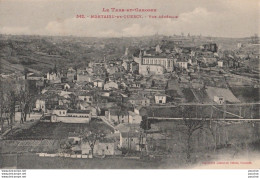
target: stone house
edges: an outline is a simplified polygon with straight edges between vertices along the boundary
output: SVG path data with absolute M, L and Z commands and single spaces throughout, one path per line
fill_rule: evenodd
M 142 137 L 140 132 L 136 132 L 132 131 L 130 132 L 121 132 L 120 135 L 120 139 L 119 148 L 124 149 L 135 151 L 140 151 L 140 145 L 146 142 L 146 138 L 144 137 Z
M 155 103 L 158 104 L 165 104 L 166 102 L 166 94 L 156 94 L 155 97 Z

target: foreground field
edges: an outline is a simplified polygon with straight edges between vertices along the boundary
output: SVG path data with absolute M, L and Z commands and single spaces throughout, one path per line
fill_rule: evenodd
M 187 168 L 192 169 L 235 169 L 239 168 L 248 169 L 257 169 L 260 162 L 260 152 L 242 150 L 236 155 L 233 154 L 235 150 L 229 149 L 221 149 L 216 152 L 198 153 L 196 162 L 191 163 L 187 163 L 182 159 L 184 155 L 180 154 L 176 154 L 171 157 L 159 159 L 146 160 L 138 159 L 127 159 L 123 157 L 114 157 L 101 159 L 97 158 L 91 159 L 60 158 L 48 158 L 40 157 L 36 155 L 32 154 L 12 155 L 0 155 L 0 168 L 6 168 L 29 169 L 179 169 L 183 169 Z

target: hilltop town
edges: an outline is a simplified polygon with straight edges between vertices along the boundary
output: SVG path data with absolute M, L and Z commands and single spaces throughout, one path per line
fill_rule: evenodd
M 168 36 L 155 35 L 150 37 L 109 39 L 66 37 L 67 38 L 33 36 L 29 37 L 1 35 L 0 101 L 1 111 L 1 130 L 0 151 L 2 160 L 8 160 L 16 159 L 19 154 L 21 158 L 19 163 L 15 162 L 0 163 L 0 167 L 38 168 L 37 164 L 31 165 L 29 159 L 38 160 L 40 165 L 49 169 L 58 165 L 48 165 L 49 159 L 64 160 L 73 159 L 83 165 L 85 160 L 91 160 L 93 164 L 88 166 L 95 168 L 105 168 L 103 164 L 99 167 L 97 162 L 124 161 L 114 165 L 105 164 L 110 168 L 127 168 L 128 162 L 133 168 L 176 167 L 206 161 L 216 158 L 219 154 L 229 152 L 238 155 L 241 150 L 259 151 L 260 136 L 259 117 L 259 80 L 259 62 L 260 58 L 258 37 L 254 37 L 242 39 L 226 39 L 209 37 L 195 36 L 189 34 Z M 61 168 L 66 167 L 64 162 Z

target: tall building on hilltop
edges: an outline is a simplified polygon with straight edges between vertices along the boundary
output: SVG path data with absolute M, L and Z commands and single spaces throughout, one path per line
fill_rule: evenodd
M 155 74 L 159 75 L 164 73 L 167 72 L 172 72 L 173 70 L 174 64 L 174 60 L 175 59 L 160 55 L 155 55 L 147 54 L 146 51 L 142 51 L 141 49 L 139 56 L 138 57 L 134 57 L 135 63 L 136 61 L 139 65 L 139 74 L 146 75 Z

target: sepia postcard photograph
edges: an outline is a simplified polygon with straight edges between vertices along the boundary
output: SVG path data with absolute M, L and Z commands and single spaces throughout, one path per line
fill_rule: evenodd
M 242 169 L 251 170 L 245 176 L 259 178 L 260 158 L 260 32 L 260 0 L 254 0 L 37 0 L 0 0 L 0 168 L 2 177 L 15 176 L 25 178 L 25 170 L 94 169 L 138 169 L 175 170 Z

